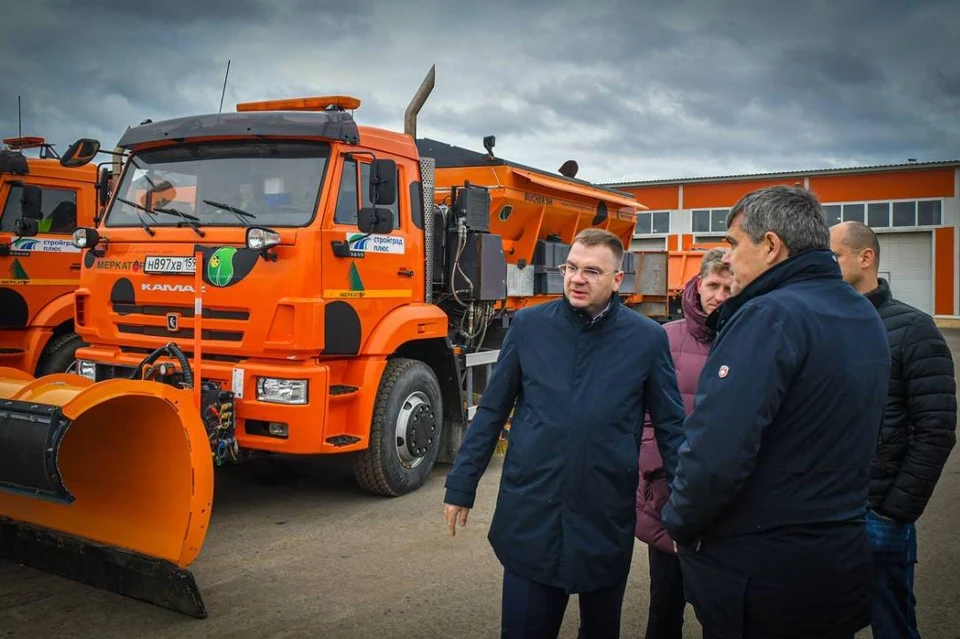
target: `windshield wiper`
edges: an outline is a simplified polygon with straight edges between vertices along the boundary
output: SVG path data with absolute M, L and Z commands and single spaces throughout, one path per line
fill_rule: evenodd
M 176 208 L 156 207 L 153 210 L 157 212 L 172 215 L 176 215 L 182 218 L 185 224 L 189 226 L 201 237 L 205 237 L 205 233 L 200 229 L 199 218 L 191 214 L 180 211 Z
M 117 196 L 115 199 L 132 207 L 137 213 L 138 218 L 143 228 L 150 236 L 154 236 L 155 232 L 145 221 L 141 213 L 143 211 L 149 214 L 154 215 L 151 211 L 140 205 L 132 201 Z
M 241 209 L 225 204 L 210 200 L 204 199 L 203 202 L 211 206 L 234 213 L 244 226 L 248 226 L 249 224 L 244 218 L 256 219 L 255 215 Z
M 148 226 L 138 211 L 143 211 L 155 217 L 156 212 L 181 217 L 200 237 L 204 237 L 205 233 L 199 228 L 198 222 L 200 218 L 173 208 L 157 207 L 151 210 L 135 202 L 118 196 L 115 199 L 134 208 L 138 213 L 141 223 L 150 235 L 152 236 L 156 233 Z

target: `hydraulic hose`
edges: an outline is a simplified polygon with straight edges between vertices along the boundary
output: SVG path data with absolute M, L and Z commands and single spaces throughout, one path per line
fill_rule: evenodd
M 143 359 L 131 376 L 131 379 L 141 379 L 143 373 L 144 367 L 154 363 L 161 355 L 166 355 L 176 358 L 180 364 L 183 377 L 182 385 L 186 388 L 193 388 L 194 383 L 192 370 L 186 357 L 181 349 L 175 343 L 171 342 L 154 350 Z

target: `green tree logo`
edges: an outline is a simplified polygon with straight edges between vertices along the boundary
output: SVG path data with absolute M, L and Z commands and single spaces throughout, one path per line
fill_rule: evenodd
M 219 287 L 229 286 L 234 274 L 233 258 L 237 251 L 235 247 L 222 247 L 213 253 L 208 261 L 207 268 L 207 274 L 208 278 L 213 285 Z
M 348 275 L 349 286 L 351 291 L 364 291 L 364 286 L 355 262 L 351 264 Z
M 28 280 L 29 276 L 18 259 L 14 259 L 10 267 L 10 274 L 12 279 L 21 280 Z

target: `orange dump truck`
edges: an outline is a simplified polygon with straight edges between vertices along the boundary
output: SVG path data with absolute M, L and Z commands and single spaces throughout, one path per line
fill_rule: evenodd
M 39 376 L 68 370 L 74 362 L 74 352 L 82 342 L 74 330 L 73 292 L 80 279 L 80 250 L 72 244 L 72 234 L 76 228 L 92 226 L 99 208 L 97 197 L 97 169 L 93 166 L 70 168 L 62 166 L 52 147 L 39 137 L 6 138 L 0 153 L 0 366 L 12 367 Z M 38 149 L 39 157 L 27 157 L 24 150 Z
M 211 515 L 214 467 L 254 451 L 293 454 L 350 454 L 359 484 L 377 494 L 398 496 L 421 487 L 437 459 L 451 458 L 473 413 L 475 396 L 516 309 L 561 295 L 558 269 L 576 232 L 589 227 L 607 228 L 629 243 L 640 203 L 624 193 L 415 138 L 416 106 L 412 103 L 405 133 L 358 125 L 350 112 L 360 101 L 339 96 L 239 104 L 236 112 L 149 123 L 127 130 L 118 144 L 127 152 L 118 184 L 100 224 L 75 231 L 83 266 L 75 306 L 76 329 L 89 345 L 77 350 L 78 374 L 33 377 L 0 369 L 0 399 L 7 400 L 0 417 L 0 555 L 202 618 L 207 612 L 187 565 L 198 555 Z M 633 254 L 625 260 L 624 302 L 636 306 L 647 301 Z M 100 144 L 86 139 L 71 147 L 90 157 Z

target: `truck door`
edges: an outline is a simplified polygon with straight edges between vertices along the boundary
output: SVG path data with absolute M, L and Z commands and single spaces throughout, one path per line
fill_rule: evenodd
M 398 162 L 397 197 L 394 204 L 380 207 L 392 210 L 395 228 L 389 234 L 369 235 L 360 232 L 357 223 L 359 207 L 373 207 L 369 190 L 370 164 L 367 157 L 347 157 L 342 160 L 342 168 L 332 224 L 326 226 L 323 258 L 322 295 L 327 302 L 324 354 L 356 354 L 363 340 L 384 316 L 394 308 L 422 298 L 423 278 L 421 241 L 411 242 L 409 205 L 403 185 L 407 168 Z M 342 242 L 339 251 L 333 251 L 332 243 Z
M 78 284 L 80 268 L 80 251 L 72 245 L 71 236 L 77 225 L 77 190 L 40 185 L 42 217 L 39 221 L 40 232 L 34 237 L 16 237 L 15 224 L 22 214 L 24 188 L 22 184 L 9 183 L 5 200 L 0 205 L 0 287 L 6 296 L 18 298 L 19 312 L 15 314 L 6 312 L 0 313 L 0 324 L 9 328 L 30 326 L 38 312 L 58 296 L 71 293 Z

